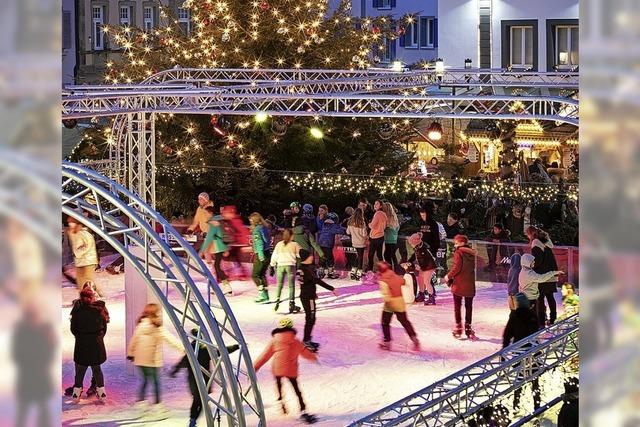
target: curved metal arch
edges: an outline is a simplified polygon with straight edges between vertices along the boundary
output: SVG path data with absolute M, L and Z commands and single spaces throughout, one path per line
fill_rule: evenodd
M 194 250 L 170 224 L 136 195 L 113 181 L 95 172 L 75 164 L 63 163 L 62 208 L 64 213 L 77 219 L 103 238 L 131 263 L 158 298 L 171 322 L 179 335 L 195 376 L 208 425 L 214 425 L 215 413 L 222 413 L 230 426 L 266 425 L 263 406 L 248 348 L 228 303 L 207 267 Z M 210 372 L 200 366 L 197 357 L 199 346 L 194 350 L 190 344 L 189 339 L 194 339 L 205 346 L 211 357 L 213 367 Z M 203 296 L 192 276 L 202 277 L 206 283 L 207 297 Z M 146 251 L 141 258 L 128 251 L 127 245 L 138 245 Z M 225 346 L 238 343 L 240 349 L 235 358 L 229 355 Z M 164 238 L 154 231 L 153 225 L 160 225 L 164 231 Z M 199 326 L 199 332 L 195 337 L 189 331 L 194 326 Z M 89 211 L 96 219 L 86 218 L 81 211 Z M 154 277 L 154 270 L 161 272 L 162 277 Z M 214 387 L 210 395 L 207 390 L 212 383 Z M 121 220 L 122 215 L 128 219 L 128 225 Z M 120 242 L 116 236 L 123 236 L 125 242 Z M 92 202 L 86 201 L 86 196 L 91 196 Z M 209 382 L 205 382 L 205 375 L 210 376 Z

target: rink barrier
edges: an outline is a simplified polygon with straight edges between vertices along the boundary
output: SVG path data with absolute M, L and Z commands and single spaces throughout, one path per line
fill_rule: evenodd
M 426 426 L 433 427 L 462 425 L 470 417 L 479 411 L 527 384 L 544 373 L 562 365 L 569 360 L 578 355 L 578 340 L 579 318 L 576 314 L 507 347 L 439 381 L 388 406 L 350 424 L 349 427 L 379 426 Z
M 139 197 L 115 182 L 91 170 L 72 163 L 62 162 L 62 212 L 78 221 L 118 251 L 136 270 L 162 306 L 165 318 L 174 328 L 182 343 L 197 384 L 207 425 L 212 426 L 222 418 L 227 426 L 266 426 L 263 403 L 248 348 L 238 324 L 226 299 L 210 271 L 191 245 L 166 220 Z M 212 368 L 201 367 L 198 361 L 198 351 L 208 351 L 212 361 Z M 239 351 L 230 356 L 227 345 L 239 345 Z M 133 245 L 144 249 L 141 255 L 135 255 L 130 249 Z M 192 339 L 200 344 L 194 349 L 191 344 Z M 156 231 L 156 227 L 164 231 L 162 238 Z M 199 331 L 194 335 L 191 331 L 196 325 Z M 202 292 L 197 285 L 205 286 Z

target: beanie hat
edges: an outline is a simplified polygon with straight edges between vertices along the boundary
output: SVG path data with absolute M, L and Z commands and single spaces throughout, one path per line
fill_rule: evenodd
M 414 248 L 418 246 L 422 241 L 422 233 L 420 232 L 418 232 L 411 235 L 408 240 L 409 244 Z
M 517 308 L 530 308 L 530 303 L 527 297 L 524 293 L 519 293 L 515 295 L 516 305 Z
M 300 203 L 295 201 L 293 202 L 291 202 L 289 207 L 292 209 L 296 207 L 298 208 L 300 207 Z
M 331 212 L 327 214 L 327 218 L 335 223 L 339 221 L 339 217 L 335 212 Z
M 209 194 L 205 192 L 201 192 L 198 196 L 199 200 L 201 198 L 208 202 L 210 199 L 210 198 Z
M 312 205 L 307 203 L 303 205 L 303 212 L 306 213 L 313 213 L 313 207 Z
M 287 317 L 282 317 L 278 322 L 278 327 L 281 328 L 292 328 L 293 326 L 293 321 L 291 318 Z

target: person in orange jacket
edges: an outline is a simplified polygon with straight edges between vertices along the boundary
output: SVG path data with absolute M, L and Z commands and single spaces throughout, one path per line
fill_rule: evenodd
M 298 375 L 298 361 L 300 357 L 317 362 L 317 356 L 304 346 L 302 342 L 296 338 L 296 331 L 293 327 L 293 322 L 289 317 L 284 317 L 278 322 L 278 327 L 272 331 L 273 339 L 254 363 L 254 368 L 256 372 L 270 360 L 273 358 L 272 367 L 272 372 L 276 380 L 278 395 L 278 401 L 280 402 L 283 413 L 287 414 L 287 409 L 283 402 L 282 393 L 282 378 L 288 378 L 292 385 L 299 401 L 301 413 L 300 420 L 309 424 L 313 423 L 317 421 L 317 417 L 306 412 L 306 406 L 297 381 Z

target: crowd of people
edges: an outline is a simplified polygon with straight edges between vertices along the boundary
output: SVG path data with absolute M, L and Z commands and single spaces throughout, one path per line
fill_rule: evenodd
M 339 289 L 323 280 L 341 277 L 335 269 L 334 248 L 339 238 L 343 247 L 353 248 L 347 254 L 348 278 L 352 280 L 378 284 L 383 302 L 381 321 L 382 338 L 378 347 L 387 350 L 391 348 L 391 319 L 396 317 L 413 343 L 413 351 L 420 351 L 420 341 L 407 313 L 407 304 L 436 305 L 435 271 L 438 267 L 437 254 L 448 238 L 453 240 L 452 262 L 443 279 L 453 295 L 453 337 L 460 340 L 463 334 L 470 340 L 477 339 L 473 324 L 473 300 L 476 294 L 476 253 L 455 212 L 450 212 L 444 225 L 435 220 L 432 203 L 423 203 L 415 205 L 416 217 L 410 220 L 415 231 L 407 239 L 408 245 L 398 245 L 399 231 L 404 220 L 399 218 L 398 210 L 388 200 L 377 200 L 372 204 L 361 198 L 356 208 L 347 209 L 342 219 L 325 205 L 319 206 L 316 214 L 312 205 L 292 202 L 279 222 L 273 215 L 265 219 L 258 211 L 249 215 L 249 227 L 245 226 L 234 206 L 223 206 L 218 211 L 207 193 L 198 195 L 198 208 L 185 233 L 198 235 L 199 252 L 209 265 L 224 295 L 232 296 L 229 265 L 240 271 L 240 277 L 247 276 L 242 265 L 248 246 L 252 255 L 251 277 L 257 288 L 256 304 L 273 303 L 273 311 L 278 312 L 283 302 L 288 302 L 288 314 L 304 311 L 305 318 L 303 339 L 298 341 L 291 317 L 281 318 L 278 328 L 272 332 L 272 340 L 255 363 L 256 371 L 272 358 L 280 405 L 286 414 L 287 409 L 282 402 L 282 382 L 285 377 L 292 385 L 298 398 L 303 422 L 312 423 L 317 419 L 307 412 L 298 381 L 298 357 L 316 361 L 320 345 L 312 340 L 316 321 L 317 285 L 338 295 Z M 529 225 L 523 231 L 529 241 L 530 253 L 506 253 L 501 245 L 490 247 L 488 268 L 494 268 L 507 257 L 509 264 L 506 304 L 511 311 L 502 337 L 505 347 L 555 322 L 557 318 L 555 294 L 558 290 L 558 276 L 564 273 L 558 269 L 550 236 L 540 228 Z M 71 310 L 71 330 L 76 338 L 74 353 L 76 372 L 74 384 L 65 391 L 77 402 L 83 393 L 84 375 L 91 366 L 92 382 L 85 395 L 96 394 L 101 401 L 107 398 L 101 366 L 106 360 L 104 341 L 109 319 L 103 293 L 94 280 L 94 272 L 100 267 L 94 236 L 73 218 L 69 217 L 69 238 L 76 269 L 76 280 L 80 293 Z M 163 366 L 162 343 L 167 342 L 184 355 L 183 345 L 163 327 L 159 305 L 149 303 L 140 317 L 126 355 L 138 367 L 142 381 L 136 405 L 142 410 L 150 410 L 160 418 L 169 413 L 162 405 L 158 370 Z M 189 425 L 194 427 L 202 409 L 193 373 L 189 370 L 189 384 L 193 399 Z M 571 310 L 576 311 L 578 298 L 571 285 L 563 286 L 563 299 Z M 493 227 L 490 241 L 500 244 L 509 237 L 501 223 Z M 146 390 L 150 382 L 154 392 L 153 408 L 146 405 Z M 191 369 L 185 356 L 172 370 L 173 376 L 182 368 Z M 200 351 L 199 362 L 204 368 L 210 364 L 208 351 Z M 275 276 L 275 295 L 270 295 L 268 275 Z M 519 404 L 520 394 L 516 392 L 514 406 Z M 302 308 L 295 303 L 298 292 Z M 281 296 L 286 279 L 287 293 Z

